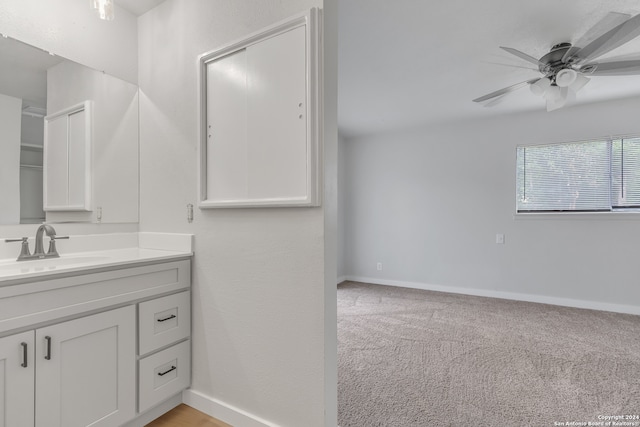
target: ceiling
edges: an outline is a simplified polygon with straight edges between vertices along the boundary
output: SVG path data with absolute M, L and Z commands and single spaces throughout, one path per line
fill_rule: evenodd
M 114 0 L 114 2 L 129 12 L 136 16 L 139 16 L 143 14 L 157 6 L 166 0 Z
M 505 97 L 501 103 L 490 108 L 474 103 L 473 99 L 507 86 L 541 76 L 539 71 L 528 69 L 528 63 L 501 50 L 499 46 L 513 47 L 539 59 L 556 43 L 575 41 L 609 12 L 640 14 L 640 3 L 636 0 L 547 0 L 525 1 L 501 0 L 451 0 L 443 1 L 407 0 L 339 0 L 339 125 L 341 133 L 347 137 L 382 132 L 399 128 L 427 125 L 522 111 L 545 111 L 544 100 L 533 95 L 526 87 Z M 640 95 L 640 76 L 595 77 L 579 92 L 575 103 L 586 103 Z M 640 37 L 602 57 L 603 58 L 640 52 Z

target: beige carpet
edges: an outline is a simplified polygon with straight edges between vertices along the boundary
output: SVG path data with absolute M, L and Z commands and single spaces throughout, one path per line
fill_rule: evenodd
M 640 316 L 635 316 L 538 304 L 346 282 L 338 287 L 338 390 L 340 427 L 375 427 L 433 426 L 470 427 L 555 426 L 559 423 L 599 421 L 598 416 L 640 415 Z

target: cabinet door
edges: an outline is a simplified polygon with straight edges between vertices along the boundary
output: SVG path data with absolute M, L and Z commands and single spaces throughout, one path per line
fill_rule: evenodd
M 36 342 L 39 348 L 36 358 L 37 367 L 36 390 L 36 424 L 49 427 L 110 426 L 120 425 L 135 417 L 135 308 L 130 306 L 36 330 Z
M 67 115 L 62 115 L 50 119 L 46 123 L 46 148 L 44 154 L 44 183 L 45 187 L 44 200 L 44 206 L 45 210 L 51 207 L 67 206 L 68 202 L 68 147 L 67 140 L 68 136 L 67 121 Z
M 247 198 L 254 200 L 301 200 L 307 196 L 307 148 L 306 48 L 305 27 L 298 27 L 287 32 L 247 47 L 247 143 L 249 147 L 247 158 L 247 168 L 249 185 Z
M 88 186 L 86 182 L 89 177 L 87 171 L 87 140 L 88 136 L 87 125 L 87 113 L 84 109 L 68 116 L 68 206 L 75 209 L 84 209 L 87 205 L 86 200 L 88 196 L 87 192 Z
M 0 427 L 34 427 L 34 332 L 30 331 L 0 339 Z

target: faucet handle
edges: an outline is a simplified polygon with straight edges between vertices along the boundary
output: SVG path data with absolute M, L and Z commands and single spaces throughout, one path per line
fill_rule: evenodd
M 23 242 L 23 243 L 28 241 L 28 237 L 23 237 L 19 238 L 5 239 L 5 242 L 9 243 L 10 242 Z
M 5 242 L 9 243 L 10 242 L 20 242 L 22 243 L 21 247 L 21 251 L 17 259 L 18 260 L 22 260 L 27 258 L 31 256 L 30 250 L 28 244 L 28 237 L 21 237 L 23 238 L 11 239 L 5 239 Z
M 61 239 L 69 239 L 69 236 L 58 236 L 54 235 L 50 237 L 49 247 L 46 256 L 49 257 L 59 257 L 56 246 L 55 241 Z

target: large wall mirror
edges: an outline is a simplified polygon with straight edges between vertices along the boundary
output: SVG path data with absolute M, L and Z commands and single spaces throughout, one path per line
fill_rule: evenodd
M 59 57 L 10 38 L 0 37 L 0 225 L 48 222 L 138 223 L 139 176 L 138 139 L 138 90 L 137 86 L 101 72 Z M 89 101 L 92 109 L 90 164 L 91 168 L 90 205 L 83 212 L 43 210 L 43 156 L 43 147 L 45 136 L 45 117 L 50 117 L 73 106 Z M 64 161 L 74 157 L 74 152 L 47 157 Z M 49 187 L 59 184 L 48 182 Z

